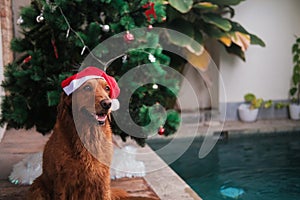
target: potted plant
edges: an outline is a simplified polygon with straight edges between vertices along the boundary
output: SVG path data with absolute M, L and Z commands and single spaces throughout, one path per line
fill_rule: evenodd
M 290 103 L 289 108 L 290 118 L 294 120 L 299 120 L 300 118 L 300 38 L 296 36 L 296 40 L 292 47 L 293 61 L 294 65 L 292 77 L 292 86 L 289 92 L 291 92 L 290 93 L 292 100 L 291 105 Z
M 272 102 L 271 100 L 265 101 L 261 98 L 256 98 L 256 96 L 255 95 L 251 93 L 247 93 L 244 97 L 245 103 L 241 104 L 238 108 L 238 111 L 240 119 L 245 122 L 253 122 L 257 120 L 257 115 L 258 117 L 259 110 L 261 107 L 265 108 L 269 108 L 272 106 Z

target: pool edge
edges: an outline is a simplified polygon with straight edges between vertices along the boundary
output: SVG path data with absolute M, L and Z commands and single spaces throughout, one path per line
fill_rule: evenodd
M 183 200 L 202 200 L 202 198 L 175 172 L 147 145 L 143 148 L 140 148 L 139 151 L 140 155 L 144 155 L 147 154 L 147 156 L 139 156 L 138 160 L 144 161 L 146 168 L 153 169 L 159 168 L 157 170 L 146 173 L 145 179 L 149 185 L 159 197 L 162 200 L 178 199 Z

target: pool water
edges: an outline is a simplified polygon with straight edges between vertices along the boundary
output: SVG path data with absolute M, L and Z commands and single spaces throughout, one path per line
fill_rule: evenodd
M 220 140 L 209 154 L 203 159 L 198 158 L 199 150 L 203 140 L 202 138 L 196 138 L 186 152 L 178 159 L 169 166 L 180 176 L 205 200 L 239 199 L 244 200 L 293 200 L 300 199 L 300 132 L 284 133 L 253 134 L 235 135 L 226 139 Z M 155 150 L 159 149 L 168 143 L 168 140 L 151 140 L 147 143 Z M 170 153 L 164 154 L 163 152 L 159 155 L 167 162 Z M 177 139 L 179 143 L 183 139 Z M 176 145 L 173 150 L 176 151 Z

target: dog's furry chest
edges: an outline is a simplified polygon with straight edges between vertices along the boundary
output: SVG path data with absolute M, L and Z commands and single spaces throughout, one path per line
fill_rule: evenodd
M 100 163 L 95 159 L 91 160 L 85 159 L 74 159 L 69 158 L 63 162 L 59 162 L 55 167 L 56 169 L 55 175 L 48 174 L 52 180 L 53 184 L 49 190 L 53 192 L 54 199 L 61 199 L 55 197 L 59 196 L 63 196 L 62 200 L 63 199 L 86 199 L 90 200 L 95 199 L 110 199 L 110 185 L 109 166 L 104 165 Z M 56 191 L 60 191 L 59 195 Z
M 68 138 L 61 137 L 61 135 L 54 133 L 46 145 L 44 155 L 44 162 L 43 169 L 46 179 L 53 183 L 54 191 L 59 190 L 63 191 L 67 194 L 71 194 L 77 197 L 73 199 L 95 199 L 93 198 L 87 198 L 92 194 L 89 194 L 96 191 L 97 194 L 92 195 L 98 197 L 103 194 L 102 193 L 110 191 L 110 166 L 112 151 L 112 145 L 108 142 L 97 145 L 97 154 L 92 154 L 86 147 L 79 138 L 73 141 Z M 99 136 L 104 133 L 98 133 Z

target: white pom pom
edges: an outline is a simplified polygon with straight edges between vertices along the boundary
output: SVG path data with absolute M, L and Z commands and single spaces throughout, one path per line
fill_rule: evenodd
M 119 99 L 112 99 L 112 103 L 111 110 L 114 111 L 118 110 L 120 108 L 120 104 L 118 100 Z

